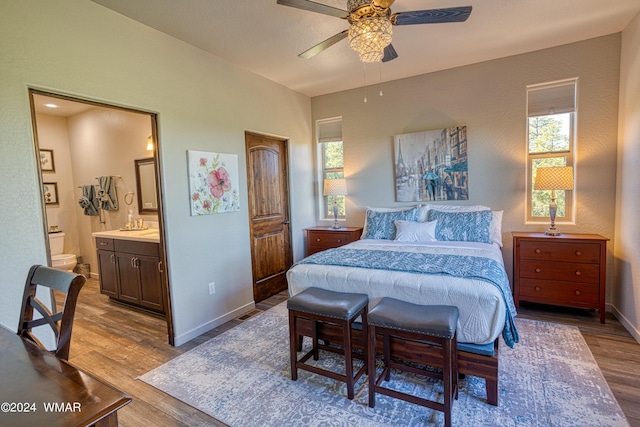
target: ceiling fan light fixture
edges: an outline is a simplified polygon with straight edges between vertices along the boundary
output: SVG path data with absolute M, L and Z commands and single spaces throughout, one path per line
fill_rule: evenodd
M 373 16 L 373 17 L 364 18 L 352 23 L 348 33 L 349 44 L 352 49 L 359 53 L 361 62 L 381 62 L 384 56 L 384 49 L 391 43 L 392 37 L 392 25 L 390 20 L 386 17 Z

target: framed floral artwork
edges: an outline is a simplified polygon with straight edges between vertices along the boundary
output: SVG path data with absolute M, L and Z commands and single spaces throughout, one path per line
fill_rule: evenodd
M 39 149 L 39 153 L 41 168 L 42 172 L 55 172 L 55 167 L 53 154 L 53 150 L 49 149 Z
M 43 192 L 44 200 L 46 205 L 59 205 L 58 191 L 57 187 L 57 183 L 43 183 Z
M 239 199 L 238 156 L 234 154 L 228 154 L 187 150 L 188 163 L 191 216 L 239 211 Z

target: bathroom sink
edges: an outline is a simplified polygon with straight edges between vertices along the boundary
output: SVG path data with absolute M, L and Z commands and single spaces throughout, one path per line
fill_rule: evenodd
M 117 229 L 109 231 L 97 232 L 92 233 L 92 236 L 97 237 L 130 240 L 145 241 L 158 242 L 160 237 L 159 234 L 159 230 L 154 228 L 149 229 L 141 230 L 136 229 L 128 230 Z

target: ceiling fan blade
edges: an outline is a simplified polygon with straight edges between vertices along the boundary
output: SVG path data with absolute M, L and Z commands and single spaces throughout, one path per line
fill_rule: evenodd
M 316 55 L 340 41 L 346 38 L 348 34 L 348 29 L 347 29 L 331 37 L 300 54 L 298 56 L 302 58 L 307 59 L 311 58 Z
M 382 60 L 382 62 L 387 62 L 392 60 L 398 57 L 398 55 L 391 43 L 384 49 L 384 56 Z
M 472 10 L 472 6 L 468 6 L 464 7 L 458 7 L 442 9 L 436 9 L 416 11 L 401 12 L 391 16 L 392 23 L 395 25 L 403 25 L 424 24 L 439 23 L 462 22 L 467 20 Z
M 347 11 L 336 8 L 322 4 L 313 2 L 308 0 L 277 0 L 277 4 L 283 5 L 323 14 L 333 16 L 340 18 L 346 19 L 349 14 Z

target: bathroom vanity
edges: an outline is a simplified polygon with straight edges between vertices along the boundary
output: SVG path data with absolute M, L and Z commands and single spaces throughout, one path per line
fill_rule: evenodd
M 133 306 L 165 315 L 165 298 L 162 287 L 164 270 L 160 252 L 159 237 L 156 230 L 141 230 L 123 231 L 115 230 L 113 231 L 97 232 L 92 234 L 96 239 L 96 244 L 100 283 L 100 291 L 114 300 Z

